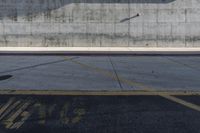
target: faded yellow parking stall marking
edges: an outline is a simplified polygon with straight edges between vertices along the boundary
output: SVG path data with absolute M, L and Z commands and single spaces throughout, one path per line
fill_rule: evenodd
M 23 118 L 22 119 L 22 120 L 13 124 L 10 128 L 11 129 L 19 129 L 31 115 L 31 113 L 30 113 L 26 111 L 21 114 Z
M 196 111 L 200 111 L 200 106 L 186 101 L 176 97 L 168 95 L 159 95 L 167 99 L 175 102 L 190 108 L 196 110 Z
M 38 123 L 41 124 L 45 124 L 46 120 L 45 122 L 46 116 L 46 105 L 39 103 L 38 103 L 34 105 L 37 109 L 38 107 L 38 113 L 39 119 Z
M 6 128 L 10 128 L 13 124 L 14 120 L 27 108 L 31 103 L 30 101 L 26 102 L 15 112 L 15 113 L 6 120 L 8 124 L 6 124 Z
M 78 108 L 74 110 L 74 113 L 77 115 L 73 118 L 72 119 L 72 123 L 74 124 L 80 122 L 81 118 L 82 120 L 83 114 L 84 116 L 86 112 L 84 108 Z
M 15 98 L 10 98 L 8 102 L 2 107 L 1 106 L 0 113 L 0 117 L 4 111 L 12 104 Z
M 65 103 L 61 110 L 60 115 L 60 116 L 62 123 L 63 124 L 67 125 L 70 121 L 70 120 L 67 115 L 67 113 L 69 109 L 69 103 Z
M 95 70 L 95 71 L 100 73 L 113 79 L 116 81 L 118 81 L 118 80 L 122 82 L 131 86 L 139 86 L 145 88 L 140 90 L 149 91 L 154 90 L 152 89 L 151 89 L 147 86 L 139 82 L 127 80 L 123 78 L 118 75 L 118 79 L 114 74 L 114 73 L 111 72 L 97 67 L 89 65 L 73 60 L 70 59 L 68 60 L 74 63 L 79 65 L 88 69 L 92 69 Z
M 114 76 L 112 72 L 106 70 L 93 66 L 88 65 L 74 60 L 68 60 L 74 63 L 79 65 L 88 69 L 92 69 L 106 76 L 110 77 L 115 80 L 117 81 L 119 80 L 124 83 L 131 86 L 138 86 L 143 87 L 142 91 L 143 90 L 150 92 L 155 91 L 155 89 L 149 87 L 141 83 L 133 81 L 127 80 L 123 78 L 118 75 L 118 78 L 115 77 L 117 76 Z M 173 96 L 169 95 L 158 95 L 161 96 L 171 101 L 178 103 L 187 107 L 193 109 L 197 111 L 200 111 L 200 106 L 189 102 L 183 100 Z
M 19 100 L 18 101 L 11 105 L 9 107 L 0 117 L 0 121 L 1 120 L 12 111 L 22 102 Z M 5 121 L 5 125 L 7 122 L 8 121 Z

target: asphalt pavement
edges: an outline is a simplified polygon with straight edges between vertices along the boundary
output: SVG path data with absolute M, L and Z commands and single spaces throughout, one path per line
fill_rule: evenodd
M 199 133 L 200 129 L 199 125 L 200 115 L 199 111 L 194 110 L 173 102 L 162 97 L 158 96 L 27 96 L 5 95 L 0 97 L 1 101 L 0 103 L 1 107 L 0 112 L 0 132 L 3 133 L 71 133 L 124 133 L 122 132 L 131 133 Z M 199 96 L 176 96 L 182 99 L 198 104 L 200 103 Z
M 98 90 L 139 90 L 143 89 L 164 90 L 175 91 L 173 90 L 199 91 L 200 81 L 200 56 L 15 56 L 2 56 L 0 58 L 0 90 L 6 89 L 15 90 Z
M 200 56 L 133 56 L 129 55 L 123 56 L 70 56 L 64 55 L 56 56 L 6 55 L 0 55 L 0 133 L 56 133 L 123 133 L 121 132 L 131 133 L 200 133 L 200 67 Z

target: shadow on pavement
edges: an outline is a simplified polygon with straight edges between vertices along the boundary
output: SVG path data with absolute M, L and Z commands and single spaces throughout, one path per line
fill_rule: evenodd
M 184 133 L 198 133 L 200 130 L 199 123 L 200 125 L 200 112 L 192 110 L 188 108 L 158 96 L 30 96 L 14 96 L 5 95 L 0 97 L 0 102 L 1 106 L 0 111 L 0 120 L 1 126 L 0 131 L 4 133 L 53 133 L 57 132 L 60 133 L 79 133 L 77 132 L 86 133 L 120 133 L 124 132 L 129 133 L 137 132 L 142 133 L 175 133 L 179 132 Z M 196 100 L 200 102 L 199 96 L 196 96 Z

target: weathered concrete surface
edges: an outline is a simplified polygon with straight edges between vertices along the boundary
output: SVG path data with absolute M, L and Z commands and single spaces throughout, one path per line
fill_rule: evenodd
M 80 46 L 94 47 L 98 46 L 103 47 L 109 46 L 114 47 L 118 46 L 143 47 L 153 46 L 154 47 L 194 47 L 199 46 L 200 34 L 200 7 L 200 0 L 75 0 L 77 1 L 69 0 L 0 0 L 0 46 L 42 46 L 46 47 L 57 46 L 75 47 Z
M 141 90 L 152 91 L 150 90 L 161 91 L 200 91 L 200 56 L 0 56 L 0 90 L 73 90 L 84 90 L 101 91 L 105 90 L 110 91 Z

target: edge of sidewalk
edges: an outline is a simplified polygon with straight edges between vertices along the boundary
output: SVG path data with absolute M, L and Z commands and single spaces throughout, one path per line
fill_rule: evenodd
M 56 55 L 60 54 L 71 55 L 93 55 L 91 54 L 98 55 L 200 55 L 200 47 L 0 47 L 0 54 L 14 54 L 25 55 L 23 54 L 30 55 Z

